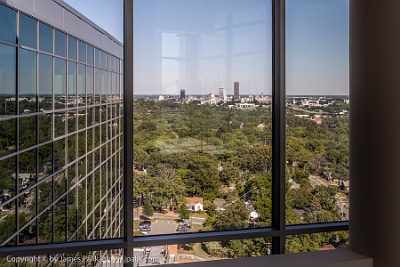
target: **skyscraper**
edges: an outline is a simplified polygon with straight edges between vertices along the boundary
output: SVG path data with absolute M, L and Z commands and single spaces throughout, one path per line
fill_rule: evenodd
M 238 101 L 240 100 L 239 91 L 239 83 L 240 82 L 236 81 L 234 83 L 234 101 Z
M 180 98 L 181 100 L 185 99 L 185 89 L 181 89 L 180 92 Z
M 2 183 L 0 183 L 0 208 L 3 212 L 0 222 L 1 246 L 89 240 L 120 237 L 122 233 L 122 207 L 123 154 L 122 121 L 123 117 L 122 100 L 122 65 L 123 47 L 121 43 L 62 1 L 45 0 L 27 5 L 24 0 L 0 2 L 0 129 L 8 129 L 0 132 L 0 171 Z M 63 14 L 58 16 L 49 14 Z
M 225 89 L 221 87 L 219 89 L 219 98 L 225 102 L 227 101 L 227 93 Z

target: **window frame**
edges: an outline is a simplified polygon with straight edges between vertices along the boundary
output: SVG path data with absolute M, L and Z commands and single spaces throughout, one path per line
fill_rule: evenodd
M 115 249 L 124 249 L 124 257 L 133 257 L 133 248 L 138 247 L 161 245 L 191 243 L 214 241 L 223 241 L 237 239 L 260 238 L 272 238 L 272 254 L 285 254 L 285 236 L 324 232 L 348 230 L 349 225 L 348 221 L 295 225 L 285 225 L 285 218 L 285 96 L 285 0 L 271 0 L 273 16 L 272 42 L 273 68 L 273 90 L 272 94 L 273 112 L 272 116 L 273 132 L 273 156 L 272 201 L 272 227 L 204 232 L 153 236 L 133 237 L 133 190 L 124 190 L 123 216 L 124 232 L 122 238 L 103 239 L 73 242 L 5 247 L 0 247 L 0 257 L 5 258 L 9 256 L 46 255 L 62 253 L 72 253 L 90 251 L 101 251 Z M 123 83 L 124 105 L 123 109 L 124 131 L 123 145 L 124 149 L 123 162 L 133 162 L 133 75 L 123 75 Z M 133 73 L 133 15 L 134 11 L 133 0 L 124 0 L 124 46 L 123 69 L 124 73 Z M 133 188 L 133 164 L 124 164 L 124 189 Z M 133 266 L 133 262 L 125 262 L 123 266 Z M 56 54 L 54 48 L 52 53 Z

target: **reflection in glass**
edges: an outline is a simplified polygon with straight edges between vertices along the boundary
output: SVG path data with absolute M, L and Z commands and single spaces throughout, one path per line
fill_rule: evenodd
M 38 178 L 41 179 L 46 177 L 50 174 L 51 174 L 53 170 L 52 163 L 52 144 L 46 144 L 48 145 L 40 146 L 39 149 L 39 161 Z
M 39 99 L 38 97 L 39 105 L 39 111 L 48 110 L 52 110 L 52 105 L 53 99 L 52 90 L 53 74 L 52 70 L 53 66 L 52 61 L 52 57 L 48 55 L 43 54 L 39 54 L 39 80 L 38 91 Z
M 15 43 L 16 41 L 16 11 L 3 5 L 0 5 L 0 39 L 11 43 Z
M 74 62 L 70 62 L 69 60 L 68 65 L 68 99 L 67 103 L 68 107 L 75 107 L 77 103 L 77 82 L 76 63 Z
M 93 82 L 94 76 L 93 71 L 93 67 L 87 67 L 86 72 L 87 70 L 86 77 L 86 90 L 87 100 L 87 104 L 90 105 L 94 104 L 94 89 Z
M 88 113 L 87 115 L 86 110 L 86 108 L 82 108 L 78 109 L 78 130 L 80 130 L 86 127 L 86 121 Z
M 52 179 L 48 179 L 47 181 L 42 183 L 38 186 L 38 190 L 39 202 L 38 201 L 39 208 L 39 212 L 40 212 L 48 207 L 52 202 Z M 48 211 L 51 211 L 51 207 L 50 210 Z
M 66 55 L 66 34 L 58 30 L 55 30 L 55 46 L 54 44 L 55 50 L 55 54 L 60 56 L 65 57 Z
M 95 62 L 95 66 L 99 68 L 101 67 L 101 51 L 97 48 L 95 48 L 94 52 Z
M 5 115 L 10 115 L 15 114 L 16 110 L 16 103 L 15 99 L 16 93 L 16 48 L 11 46 L 0 44 L 0 98 L 0 116 Z M 2 7 L 0 4 L 0 8 Z
M 16 164 L 15 157 L 13 157 L 0 161 L 0 173 L 2 174 L 2 178 L 0 181 L 0 209 L 4 211 L 6 210 L 10 210 L 13 206 L 14 203 L 8 201 L 10 198 L 16 195 L 15 186 L 16 188 L 15 178 Z M 1 226 L 1 222 L 0 222 L 0 228 Z M 1 240 L 0 240 L 1 243 L 3 241 Z
M 20 114 L 27 113 L 36 112 L 36 53 L 34 52 L 23 49 L 19 49 L 18 68 L 18 82 L 19 112 Z
M 77 100 L 78 106 L 81 106 L 86 105 L 86 96 L 85 83 L 86 73 L 86 69 L 85 65 L 81 64 L 78 64 L 77 77 L 77 94 L 78 98 Z
M 20 13 L 19 20 L 19 38 L 18 40 L 19 44 L 33 48 L 37 48 L 37 36 L 36 32 L 37 26 L 37 21 L 34 19 L 24 14 Z
M 41 22 L 39 22 L 39 50 L 46 51 L 44 52 L 52 53 L 53 51 L 53 28 Z
M 15 146 L 16 142 L 16 119 L 10 119 L 8 120 L 1 120 L 0 123 L 0 134 L 1 132 L 0 141 L 0 156 L 6 155 L 15 152 L 16 148 Z
M 19 160 L 19 165 L 18 163 L 19 169 L 18 177 L 19 179 L 19 189 L 20 191 L 25 189 L 29 187 L 35 183 L 36 179 L 36 149 L 33 149 L 26 152 L 20 154 L 18 158 Z M 25 196 L 25 200 L 26 198 L 28 196 Z
M 71 59 L 76 60 L 77 54 L 77 39 L 73 37 L 69 36 L 68 37 L 68 58 Z
M 55 109 L 58 109 L 65 108 L 66 102 L 66 93 L 67 95 L 66 88 L 66 61 L 58 58 L 55 58 L 54 63 L 55 68 L 54 71 L 54 95 Z
M 107 53 L 103 51 L 101 53 L 101 67 L 104 69 L 108 68 L 107 67 Z
M 54 132 L 55 138 L 65 135 L 66 131 L 66 120 L 67 122 L 66 113 L 64 112 L 56 112 L 58 113 L 54 113 Z
M 89 45 L 87 45 L 87 63 L 91 65 L 94 65 L 94 57 L 93 52 L 94 54 L 94 50 L 93 46 Z
M 76 118 L 75 113 L 69 112 L 71 113 L 67 113 L 67 119 L 68 133 L 71 133 L 76 131 Z
M 39 120 L 39 143 L 50 141 L 52 138 L 52 114 L 43 114 L 38 116 Z
M 36 120 L 36 116 L 31 116 L 27 117 L 20 117 L 19 120 L 19 148 L 21 149 L 30 147 L 34 145 L 36 145 L 36 127 L 37 129 Z
M 86 61 L 86 45 L 83 41 L 79 40 L 78 41 L 78 60 L 81 62 L 85 63 Z
M 66 151 L 65 143 L 65 139 L 61 139 L 59 140 L 54 142 L 54 164 L 55 172 L 64 166 L 65 166 L 65 149 Z
M 67 227 L 67 218 L 65 215 L 66 211 L 67 201 L 66 196 L 59 201 L 55 204 L 54 208 L 55 212 L 55 216 L 58 218 L 54 222 L 54 242 L 58 243 L 59 242 L 65 242 L 67 241 L 66 237 Z
M 135 45 L 134 159 L 136 167 L 134 178 L 134 194 L 139 208 L 148 211 L 161 212 L 168 209 L 176 210 L 182 220 L 180 225 L 165 229 L 166 233 L 197 231 L 208 231 L 270 226 L 272 214 L 272 133 L 271 90 L 272 86 L 271 53 L 272 34 L 271 1 L 246 0 L 232 1 L 227 0 L 203 1 L 156 0 L 152 2 L 153 8 L 149 8 L 147 0 L 137 0 L 135 4 Z M 119 80 L 116 85 L 114 94 L 121 93 Z M 252 253 L 240 247 L 240 256 Z M 205 216 L 205 220 L 195 220 L 199 216 Z M 221 246 L 226 252 L 230 246 Z M 152 23 L 148 23 L 148 18 L 154 18 Z M 136 194 L 137 190 L 142 190 L 142 194 Z M 118 108 L 115 114 L 121 114 Z M 239 246 L 244 243 L 234 243 Z

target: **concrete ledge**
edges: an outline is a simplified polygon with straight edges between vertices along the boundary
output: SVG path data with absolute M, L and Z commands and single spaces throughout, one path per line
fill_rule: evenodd
M 192 267 L 225 267 L 223 266 L 236 267 L 250 266 L 253 267 L 263 266 L 274 267 L 306 267 L 373 267 L 373 260 L 357 253 L 349 249 L 336 249 L 336 250 L 291 254 L 277 255 L 258 257 L 224 260 L 192 263 L 184 264 Z M 169 264 L 163 266 L 177 266 Z

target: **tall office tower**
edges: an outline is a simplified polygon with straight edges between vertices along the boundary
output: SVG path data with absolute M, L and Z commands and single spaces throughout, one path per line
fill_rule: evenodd
M 180 92 L 180 99 L 183 99 L 181 100 L 185 99 L 185 89 L 181 89 Z
M 219 98 L 225 102 L 227 101 L 227 93 L 225 89 L 221 87 L 219 89 Z
M 44 0 L 28 3 L 24 0 L 0 1 L 0 190 L 0 246 L 67 242 L 122 237 L 123 216 L 122 212 L 123 194 L 123 150 L 122 67 L 123 45 L 61 0 Z
M 240 100 L 239 91 L 239 83 L 240 82 L 236 81 L 234 83 L 234 101 L 238 101 Z

